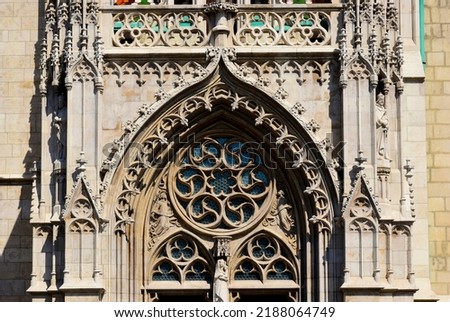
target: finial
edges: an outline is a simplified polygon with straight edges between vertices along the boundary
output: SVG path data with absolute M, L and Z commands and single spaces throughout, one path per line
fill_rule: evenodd
M 358 156 L 355 160 L 359 169 L 362 170 L 365 168 L 363 165 L 367 160 L 367 159 L 368 158 L 364 157 L 364 153 L 361 149 L 358 153 Z
M 85 164 L 87 164 L 87 162 L 84 157 L 85 156 L 83 151 L 81 151 L 80 154 L 80 158 L 77 160 L 76 161 L 78 164 L 77 170 L 81 171 L 79 172 L 84 172 L 86 169 Z

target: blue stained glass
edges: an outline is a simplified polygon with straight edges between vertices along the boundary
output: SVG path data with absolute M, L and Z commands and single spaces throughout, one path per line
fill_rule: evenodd
M 258 239 L 257 242 L 258 245 L 265 248 L 270 245 L 270 241 L 268 239 L 263 237 L 263 238 Z
M 159 272 L 157 272 L 153 273 L 152 280 L 157 281 L 174 281 L 178 280 L 178 276 L 177 275 L 173 270 L 173 268 L 171 264 L 167 262 L 164 262 L 160 264 L 158 268 Z
M 230 166 L 234 166 L 239 165 L 239 161 L 238 158 L 237 158 L 231 154 L 226 153 L 228 154 L 225 155 L 226 163 Z
M 188 248 L 184 249 L 181 250 L 181 251 L 184 257 L 184 258 L 189 259 L 191 259 L 193 255 L 193 250 Z
M 225 143 L 229 141 L 229 138 L 225 137 L 219 137 L 221 138 L 216 138 L 216 141 L 223 146 L 225 145 Z
M 248 261 L 245 261 L 240 265 L 241 271 L 236 272 L 234 278 L 237 280 L 260 280 L 260 276 L 259 274 L 254 268 L 252 263 Z
M 235 142 L 237 141 L 230 143 L 228 146 L 228 150 L 231 152 L 237 152 L 241 150 L 241 147 L 244 145 L 240 142 Z
M 248 221 L 253 215 L 254 214 L 254 210 L 252 206 L 250 205 L 246 205 L 243 207 L 244 211 L 244 222 Z
M 210 224 L 214 222 L 214 217 L 212 215 L 209 215 L 205 216 L 203 219 L 202 217 L 201 223 L 204 224 Z
M 220 156 L 218 148 L 215 145 L 209 144 L 206 146 L 206 150 L 210 153 L 217 157 L 219 157 Z
M 227 211 L 226 214 L 227 214 L 227 218 L 234 223 L 239 222 L 240 218 L 239 215 L 233 212 L 229 211 Z
M 186 246 L 187 248 L 188 242 L 186 240 L 182 239 L 178 239 L 176 242 L 176 245 L 181 249 L 185 248 Z
M 257 258 L 261 258 L 262 257 L 264 253 L 260 248 L 257 248 L 253 250 L 253 256 Z
M 197 274 L 198 274 L 202 273 L 205 269 L 204 264 L 200 262 L 197 262 L 192 265 L 192 271 Z
M 228 194 L 232 192 L 232 187 L 236 184 L 236 180 L 232 177 L 231 171 L 227 171 L 219 172 L 218 171 L 214 173 L 214 177 L 209 180 L 210 185 L 213 187 L 213 190 L 216 195 L 223 193 Z
M 198 174 L 198 170 L 194 169 L 183 169 L 182 171 L 181 169 L 181 174 L 183 179 L 188 179 L 197 174 Z
M 268 186 L 269 184 L 269 179 L 267 175 L 262 171 L 255 171 L 255 173 L 254 173 L 256 178 L 264 183 L 265 186 Z
M 178 279 L 176 274 L 174 273 L 164 274 L 158 273 L 154 273 L 152 279 L 155 281 L 177 281 Z
M 273 266 L 273 267 L 275 271 L 269 272 L 268 277 L 269 280 L 293 280 L 293 274 L 289 271 L 287 270 L 286 265 L 286 264 L 280 261 L 277 261 Z
M 254 245 L 253 252 L 253 256 L 257 258 L 260 258 L 264 256 L 266 258 L 270 258 L 274 256 L 275 255 L 275 251 L 273 247 L 271 246 L 270 242 L 267 238 L 263 237 L 257 240 L 253 245 Z
M 211 280 L 211 276 L 210 274 L 205 272 L 205 273 L 196 274 L 191 272 L 189 272 L 188 274 L 187 272 L 186 279 L 188 281 L 203 281 L 210 282 Z
M 205 161 L 204 159 L 200 165 L 201 167 L 208 168 L 214 167 L 216 163 L 216 160 L 213 158 L 206 158 Z
M 259 274 L 255 272 L 250 273 L 246 274 L 245 274 L 241 272 L 236 272 L 235 275 L 235 280 L 260 280 Z
M 190 190 L 188 186 L 184 184 L 177 180 L 176 183 L 177 190 L 183 194 L 183 195 L 187 195 L 189 194 L 189 190 Z
M 202 153 L 202 149 L 200 145 L 196 145 L 193 149 L 192 154 L 195 158 L 199 158 L 201 157 L 203 152 Z
M 192 208 L 194 214 L 199 214 L 203 212 L 203 208 L 201 200 L 197 200 L 193 203 Z
M 242 179 L 241 181 L 244 186 L 248 186 L 250 183 L 250 171 L 244 171 L 242 175 Z
M 206 198 L 206 203 L 208 207 L 209 208 L 213 210 L 218 213 L 220 211 L 220 207 L 218 203 L 213 199 L 212 198 L 208 198 L 207 200 Z
M 279 273 L 281 273 L 285 271 L 286 269 L 286 267 L 285 263 L 278 261 L 280 262 L 275 263 L 274 267 L 276 272 Z
M 203 187 L 204 185 L 204 181 L 202 179 L 198 178 L 197 180 L 197 178 L 193 181 L 194 185 L 194 193 L 196 193 L 200 191 Z
M 256 185 L 256 186 L 252 188 L 249 192 L 250 194 L 254 195 L 258 195 L 264 192 L 265 190 L 265 188 L 260 185 Z
M 207 272 L 204 264 L 198 261 L 192 265 L 191 270 L 191 271 L 186 274 L 186 280 L 191 281 L 205 281 L 210 282 L 211 280 L 211 276 L 209 272 Z
M 163 274 L 168 274 L 171 270 L 172 272 L 172 267 L 170 263 L 166 262 L 160 264 L 159 269 Z
M 180 259 L 182 255 L 181 251 L 179 250 L 181 249 L 176 248 L 174 249 L 172 249 L 171 253 L 172 257 L 176 259 Z
M 246 261 L 241 264 L 241 268 L 244 273 L 248 273 L 252 271 L 253 269 L 253 264 L 251 262 L 247 261 Z
M 237 198 L 234 198 L 230 200 L 230 204 L 234 207 L 238 207 L 240 205 L 246 202 L 248 202 L 248 200 L 244 198 L 240 197 L 235 197 Z

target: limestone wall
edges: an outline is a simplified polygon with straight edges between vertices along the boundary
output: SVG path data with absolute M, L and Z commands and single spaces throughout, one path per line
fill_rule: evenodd
M 425 1 L 425 32 L 426 38 L 425 47 L 427 52 L 426 63 L 426 90 L 428 146 L 428 179 L 430 238 L 430 251 L 431 281 L 433 289 L 438 295 L 450 295 L 450 105 L 448 101 L 450 96 L 450 1 L 440 0 Z
M 36 45 L 38 38 L 39 7 L 42 1 L 36 0 L 2 0 L 0 4 L 0 23 L 2 27 L 0 33 L 0 301 L 19 301 L 30 300 L 25 291 L 29 286 L 29 282 L 31 271 L 31 228 L 29 222 L 31 187 L 31 181 L 27 172 L 35 155 L 39 153 L 39 105 L 40 99 L 36 92 L 35 79 L 38 75 L 36 69 Z

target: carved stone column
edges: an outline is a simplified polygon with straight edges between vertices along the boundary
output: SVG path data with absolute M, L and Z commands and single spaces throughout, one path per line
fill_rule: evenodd
M 214 26 L 212 30 L 212 45 L 218 47 L 224 47 L 232 45 L 229 40 L 230 29 L 232 21 L 232 15 L 237 12 L 237 8 L 236 4 L 231 3 L 224 0 L 219 0 L 216 2 L 207 4 L 205 9 L 205 13 L 212 15 L 212 19 L 214 22 Z

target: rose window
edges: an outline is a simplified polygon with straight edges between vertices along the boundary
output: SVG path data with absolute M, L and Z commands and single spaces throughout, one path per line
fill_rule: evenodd
M 269 171 L 264 165 L 264 160 L 257 146 L 232 138 L 222 137 L 224 138 L 207 138 L 185 150 L 179 162 L 175 167 L 174 182 L 172 189 L 172 196 L 180 211 L 188 221 L 204 229 L 212 231 L 219 229 L 230 231 L 244 227 L 255 221 L 268 207 L 268 197 L 271 191 L 272 181 Z

